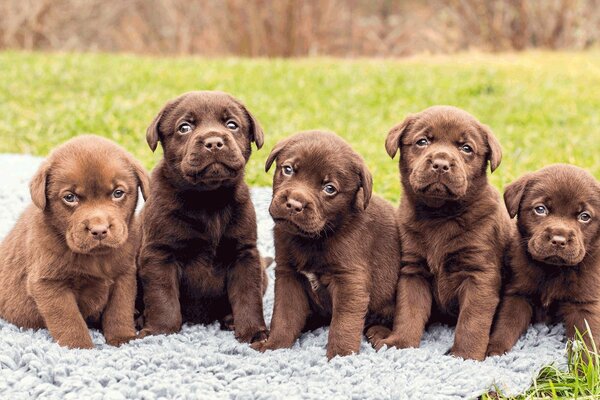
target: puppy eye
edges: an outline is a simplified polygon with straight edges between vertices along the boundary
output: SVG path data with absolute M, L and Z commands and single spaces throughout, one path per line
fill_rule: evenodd
M 327 184 L 323 187 L 323 191 L 328 195 L 333 195 L 337 193 L 337 189 L 331 184 Z
M 464 152 L 468 154 L 474 153 L 473 152 L 473 148 L 470 146 L 466 144 L 465 144 L 461 146 L 460 145 L 459 149 Z
M 544 216 L 548 215 L 549 212 L 547 208 L 543 205 L 539 205 L 539 206 L 534 207 L 534 211 L 537 215 Z
M 587 212 L 583 212 L 579 214 L 577 220 L 583 223 L 588 223 L 591 219 L 592 218 L 590 214 Z
M 178 128 L 178 132 L 183 135 L 188 133 L 192 131 L 192 126 L 188 123 L 182 123 Z
M 231 130 L 236 130 L 240 127 L 239 126 L 236 122 L 232 120 L 228 120 L 226 123 L 227 128 Z
M 289 176 L 293 175 L 294 171 L 292 167 L 288 165 L 284 165 L 282 168 L 282 171 L 283 175 Z
M 428 139 L 424 138 L 420 139 L 416 142 L 416 145 L 420 147 L 424 147 L 428 145 L 430 143 Z
M 67 203 L 71 204 L 71 205 L 76 203 L 78 202 L 78 198 L 75 194 L 71 193 L 69 193 L 64 196 L 63 195 L 63 200 Z
M 118 199 L 122 198 L 125 194 L 125 192 L 123 190 L 117 189 L 114 192 L 113 190 L 112 196 L 113 198 Z

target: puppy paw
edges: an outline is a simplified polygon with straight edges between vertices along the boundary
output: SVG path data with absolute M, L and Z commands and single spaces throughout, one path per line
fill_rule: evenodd
M 220 322 L 220 326 L 222 330 L 234 331 L 235 329 L 234 321 L 233 316 L 232 314 L 229 314 L 219 321 Z
M 392 333 L 388 336 L 372 342 L 373 347 L 378 351 L 385 345 L 389 348 L 405 349 L 408 348 L 418 348 L 420 344 L 420 341 L 411 342 L 398 335 Z
M 488 356 L 500 356 L 506 354 L 510 349 L 500 343 L 490 343 L 488 346 L 486 354 Z
M 448 354 L 452 356 L 457 358 L 461 358 L 465 360 L 470 360 L 483 361 L 485 358 L 485 353 L 481 354 L 477 354 L 477 352 L 473 351 L 466 350 L 460 349 L 456 349 L 453 347 L 449 352 Z
M 238 341 L 244 343 L 251 343 L 265 340 L 268 336 L 268 330 L 264 327 L 251 327 L 253 328 L 239 329 L 235 329 L 235 336 Z
M 58 339 L 57 342 L 60 346 L 66 347 L 70 349 L 92 349 L 95 347 L 90 337 L 86 338 L 70 338 Z
M 131 334 L 127 335 L 121 335 L 106 337 L 106 343 L 112 346 L 117 347 L 121 346 L 121 345 L 129 342 L 130 341 L 138 338 L 139 337 L 134 334 Z
M 136 338 L 143 338 L 147 336 L 158 335 L 164 334 L 165 335 L 176 333 L 180 330 L 179 329 L 173 328 L 162 328 L 144 327 L 139 333 Z
M 264 352 L 268 350 L 275 350 L 285 348 L 290 348 L 294 343 L 289 344 L 282 341 L 278 341 L 269 337 L 268 339 L 261 341 L 256 341 L 251 344 L 251 348 L 257 351 Z
M 384 345 L 379 343 L 391 334 L 391 330 L 384 326 L 377 325 L 371 327 L 366 331 L 365 335 L 367 339 L 372 346 L 378 350 Z
M 332 346 L 328 345 L 327 351 L 326 356 L 327 354 L 327 359 L 330 360 L 335 357 L 338 356 L 342 357 L 347 356 L 354 354 L 358 354 L 358 350 L 351 349 L 347 348 L 344 348 L 336 346 Z

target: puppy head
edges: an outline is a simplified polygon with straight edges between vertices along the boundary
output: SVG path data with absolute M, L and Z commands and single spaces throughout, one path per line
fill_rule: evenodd
M 146 171 L 129 153 L 109 140 L 91 135 L 84 135 L 71 140 L 57 148 L 42 165 L 34 176 L 30 184 L 31 197 L 34 204 L 44 212 L 45 222 L 53 232 L 63 236 L 68 246 L 73 252 L 85 254 L 102 254 L 122 245 L 128 239 L 128 227 L 134 213 L 138 197 L 138 186 L 146 199 L 149 189 L 149 179 Z
M 585 256 L 600 244 L 600 184 L 586 171 L 570 165 L 553 165 L 533 173 L 527 174 L 506 187 L 504 197 L 507 208 L 511 217 L 517 216 L 519 229 L 523 243 L 527 243 L 527 251 L 533 259 L 546 264 L 562 266 L 573 266 L 581 263 Z
M 242 103 L 226 93 L 211 91 L 198 91 L 186 93 L 167 103 L 155 118 L 147 130 L 147 141 L 153 152 L 160 140 L 163 148 L 165 160 L 169 167 L 184 183 L 193 185 L 199 189 L 209 190 L 234 183 L 243 176 L 244 167 L 251 154 L 251 142 L 255 142 L 258 149 L 263 145 L 263 132 L 255 118 L 250 114 Z
M 267 159 L 266 166 L 267 172 L 276 159 L 276 169 L 273 180 L 273 196 L 269 211 L 276 224 L 292 234 L 308 237 L 317 237 L 333 232 L 345 221 L 367 208 L 372 192 L 372 178 L 362 158 L 343 140 L 333 133 L 318 131 L 308 131 L 296 134 L 276 145 Z
M 502 157 L 500 145 L 489 128 L 482 124 L 467 112 L 451 106 L 434 106 L 416 114 L 408 116 L 405 121 L 391 130 L 386 138 L 386 150 L 393 159 L 399 148 L 401 155 L 400 163 L 404 190 L 432 206 L 441 205 L 446 201 L 460 201 L 475 193 L 487 182 L 486 171 L 489 161 L 492 173 L 499 165 Z

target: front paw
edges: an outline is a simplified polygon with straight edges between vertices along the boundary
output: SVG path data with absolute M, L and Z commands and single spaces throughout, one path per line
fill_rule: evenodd
M 235 336 L 238 341 L 244 343 L 251 343 L 263 341 L 268 338 L 268 330 L 264 327 L 253 327 L 242 329 L 237 329 L 234 327 L 235 332 Z
M 251 344 L 251 348 L 257 351 L 264 352 L 268 350 L 274 350 L 292 347 L 293 343 L 288 343 L 284 341 L 279 341 L 271 337 L 262 341 L 256 341 Z
M 370 344 L 378 351 L 383 345 L 382 343 L 380 346 L 380 342 L 391 334 L 391 330 L 385 326 L 379 325 L 370 327 L 366 332 L 365 335 Z
M 87 337 L 82 336 L 77 338 L 73 337 L 62 338 L 57 340 L 57 343 L 61 346 L 66 347 L 70 349 L 92 349 L 95 347 L 88 333 Z
M 500 356 L 506 354 L 509 350 L 510 352 L 510 347 L 507 346 L 501 343 L 490 342 L 488 346 L 486 354 L 488 355 L 486 356 Z
M 106 343 L 111 346 L 118 347 L 130 341 L 138 338 L 139 337 L 134 334 L 126 334 L 122 335 L 116 335 L 106 336 Z
M 179 332 L 180 328 L 172 327 L 159 327 L 145 326 L 139 333 L 137 337 L 138 338 L 143 338 L 147 336 L 158 335 L 166 335 L 173 334 Z
M 465 360 L 470 360 L 483 361 L 485 358 L 485 353 L 479 354 L 478 353 L 478 352 L 466 349 L 458 349 L 454 347 L 450 350 L 449 355 L 450 355 L 454 357 L 461 358 Z
M 390 335 L 384 338 L 374 339 L 371 343 L 378 352 L 384 345 L 390 348 L 404 349 L 409 348 L 418 348 L 420 344 L 420 340 L 410 341 L 400 335 L 392 333 Z
M 358 348 L 354 349 L 347 346 L 334 344 L 330 342 L 328 343 L 326 355 L 328 360 L 330 360 L 335 357 L 338 356 L 342 357 L 347 356 L 354 354 L 358 354 L 359 350 Z

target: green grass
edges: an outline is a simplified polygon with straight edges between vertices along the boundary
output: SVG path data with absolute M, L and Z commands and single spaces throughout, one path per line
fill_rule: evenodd
M 365 158 L 375 178 L 375 191 L 393 201 L 398 201 L 400 191 L 396 160 L 389 159 L 383 145 L 388 130 L 408 114 L 435 104 L 451 104 L 468 110 L 493 129 L 504 147 L 503 163 L 490 179 L 499 189 L 524 173 L 554 162 L 572 163 L 588 169 L 600 179 L 600 53 L 554 53 L 534 52 L 515 55 L 489 55 L 425 56 L 396 61 L 311 59 L 301 60 L 162 58 L 97 54 L 56 54 L 0 52 L 0 151 L 46 155 L 53 147 L 78 134 L 93 133 L 111 138 L 124 146 L 151 168 L 160 157 L 160 151 L 153 155 L 145 143 L 145 129 L 164 103 L 182 92 L 198 89 L 215 89 L 227 91 L 240 98 L 257 117 L 266 132 L 266 147 L 254 154 L 247 169 L 247 181 L 253 185 L 271 185 L 271 175 L 264 173 L 264 162 L 272 146 L 279 140 L 299 130 L 322 128 L 333 130 L 348 140 Z M 549 366 L 540 374 L 533 387 L 521 398 L 600 398 L 600 370 L 574 357 L 567 372 Z
M 487 55 L 471 54 L 437 57 L 420 57 L 396 61 L 312 59 L 301 60 L 162 58 L 98 54 L 56 54 L 0 52 L 0 151 L 46 155 L 51 148 L 71 137 L 83 133 L 94 133 L 112 138 L 130 150 L 151 169 L 161 153 L 153 155 L 145 143 L 145 129 L 166 100 L 193 89 L 217 89 L 227 91 L 242 99 L 258 118 L 266 132 L 266 147 L 254 154 L 247 169 L 247 180 L 253 185 L 270 185 L 271 177 L 262 170 L 268 152 L 277 141 L 299 130 L 327 128 L 343 136 L 364 156 L 375 178 L 375 191 L 394 201 L 400 197 L 396 162 L 387 157 L 383 144 L 388 130 L 407 115 L 434 104 L 450 104 L 464 108 L 492 127 L 504 147 L 504 160 L 491 180 L 499 189 L 523 173 L 556 162 L 575 163 L 600 176 L 600 53 L 551 53 L 535 52 L 518 55 Z
M 592 400 L 600 399 L 600 354 L 595 346 L 591 349 L 585 345 L 581 333 L 576 333 L 577 340 L 567 343 L 570 349 L 567 369 L 561 369 L 554 366 L 545 367 L 537 376 L 531 388 L 521 395 L 510 399 L 524 400 L 545 399 L 569 399 Z M 501 394 L 494 392 L 482 396 L 482 400 L 509 399 Z

